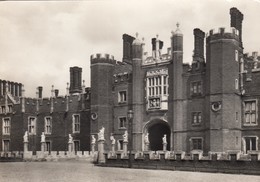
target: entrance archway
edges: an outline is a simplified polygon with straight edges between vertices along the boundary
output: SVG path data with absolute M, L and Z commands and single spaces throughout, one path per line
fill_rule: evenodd
M 145 130 L 149 133 L 150 149 L 150 150 L 154 151 L 163 150 L 163 149 L 162 139 L 165 133 L 167 136 L 167 150 L 170 150 L 170 142 L 171 132 L 170 127 L 168 123 L 162 120 L 154 120 L 147 124 L 146 129 L 148 130 Z

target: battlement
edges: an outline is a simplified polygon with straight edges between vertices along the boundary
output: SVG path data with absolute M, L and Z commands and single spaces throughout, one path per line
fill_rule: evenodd
M 90 60 L 91 58 L 91 64 L 100 63 L 105 63 L 116 64 L 116 60 L 114 60 L 114 56 L 113 56 L 109 54 L 105 54 L 97 53 L 99 54 L 95 54 L 91 55 Z
M 207 42 L 209 41 L 221 39 L 234 39 L 238 41 L 240 40 L 239 37 L 239 32 L 236 28 L 232 27 L 231 26 L 230 31 L 227 31 L 224 27 L 220 27 L 216 33 L 214 29 L 211 29 L 207 35 Z

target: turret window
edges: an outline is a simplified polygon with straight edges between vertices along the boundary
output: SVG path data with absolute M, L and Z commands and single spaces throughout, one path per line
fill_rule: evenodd
M 201 112 L 192 112 L 192 125 L 197 125 L 201 123 L 202 121 L 202 116 Z
M 127 91 L 119 91 L 118 96 L 118 103 L 125 103 L 127 99 Z
M 235 61 L 238 61 L 239 59 L 238 52 L 239 51 L 235 50 Z
M 125 129 L 126 128 L 126 124 L 127 120 L 126 117 L 119 117 L 119 129 Z
M 202 85 L 201 81 L 195 81 L 197 82 L 192 82 L 191 85 L 190 89 L 191 87 L 191 95 L 193 96 L 197 95 L 201 95 L 202 91 Z
M 235 79 L 235 89 L 238 90 L 239 88 L 239 86 L 238 79 Z

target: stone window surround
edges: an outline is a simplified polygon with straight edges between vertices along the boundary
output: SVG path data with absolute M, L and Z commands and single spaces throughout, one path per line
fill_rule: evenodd
M 5 145 L 4 146 L 4 141 L 9 141 L 9 150 L 6 151 L 10 151 L 10 149 L 11 139 L 2 139 L 2 151 L 5 151 L 4 147 Z
M 119 90 L 118 93 L 118 103 L 126 103 L 127 101 L 127 90 Z M 125 95 L 122 97 L 120 96 Z
M 78 142 L 79 146 L 78 145 L 79 150 L 76 151 L 80 151 L 80 140 L 73 140 L 73 148 L 74 152 L 76 148 L 75 146 L 75 142 Z
M 118 129 L 127 129 L 126 125 L 127 127 L 127 117 L 125 116 L 118 116 Z M 121 119 L 120 121 L 121 118 L 125 118 L 125 120 L 124 127 L 119 126 L 121 125 Z
M 44 133 L 48 135 L 49 133 L 49 135 L 52 134 L 52 117 L 51 116 L 47 116 L 45 117 L 44 118 Z M 46 129 L 47 125 L 47 118 L 50 118 L 50 125 L 49 123 L 50 127 L 50 132 L 47 132 L 47 127 Z
M 75 133 L 80 133 L 80 114 L 72 114 L 72 132 Z M 78 123 L 75 123 L 75 116 L 78 116 Z M 77 132 L 76 130 L 75 125 L 77 125 L 75 124 L 79 125 Z
M 242 139 L 242 147 L 244 148 L 242 148 L 245 154 L 246 152 L 247 154 L 246 147 L 246 142 L 245 138 L 256 138 L 256 151 L 258 151 L 258 145 L 259 137 L 255 135 L 246 135 L 248 136 L 243 136 Z
M 257 120 L 258 122 L 258 106 L 257 108 L 258 104 L 258 100 L 256 99 L 247 99 L 249 100 L 244 100 L 243 103 L 243 120 L 244 118 L 243 125 L 246 126 L 257 126 L 258 124 Z M 256 118 L 256 123 L 254 124 L 248 123 L 250 124 L 246 123 L 245 112 L 245 104 L 246 102 L 250 102 L 254 101 L 256 102 L 256 109 L 255 114 L 256 112 L 255 120 Z
M 34 116 L 29 116 L 28 119 L 28 134 L 31 135 L 36 135 L 36 130 L 37 122 L 37 118 Z M 30 120 L 31 118 L 35 120 L 32 121 L 34 121 L 34 125 L 30 124 Z M 32 127 L 33 125 L 34 130 L 32 133 L 30 127 Z
M 164 68 L 160 68 L 162 69 L 151 70 L 147 71 L 145 81 L 146 89 L 147 111 L 159 110 L 162 109 L 162 102 L 166 102 L 164 101 L 168 100 L 168 96 L 169 80 L 168 69 Z
M 190 95 L 193 96 L 202 95 L 202 89 L 203 91 L 202 87 L 203 88 L 202 80 L 193 80 L 195 81 L 191 81 L 190 84 Z M 196 94 L 194 91 L 194 86 L 196 83 Z M 200 90 L 198 86 L 199 85 L 200 82 Z
M 49 147 L 50 147 L 50 151 L 53 151 L 52 150 L 52 141 L 50 140 L 46 140 L 45 150 L 47 151 L 49 151 L 49 150 L 47 150 L 47 143 L 51 144 L 50 145 Z
M 238 50 L 235 50 L 235 61 L 237 61 L 238 63 L 239 59 L 239 55 Z
M 2 118 L 2 134 L 5 135 L 10 135 L 11 131 L 11 118 L 9 117 L 6 117 Z M 6 127 L 9 127 L 9 133 L 5 133 L 4 126 L 4 120 L 5 120 L 8 119 L 9 121 L 9 125 Z
M 191 124 L 194 125 L 200 125 L 201 124 L 203 119 L 202 118 L 202 111 L 192 111 L 191 114 Z M 198 121 L 195 123 L 194 122 L 194 117 L 193 117 L 196 113 L 196 121 Z M 199 120 L 199 116 L 198 118 L 199 115 L 200 113 L 200 123 L 199 121 L 198 123 Z
M 117 142 L 117 147 L 118 151 L 122 151 L 123 149 L 123 139 L 118 139 Z
M 203 137 L 190 137 L 189 142 L 190 140 L 190 151 L 195 150 L 203 150 Z M 193 140 L 195 139 L 201 139 L 201 149 L 194 149 L 193 146 Z

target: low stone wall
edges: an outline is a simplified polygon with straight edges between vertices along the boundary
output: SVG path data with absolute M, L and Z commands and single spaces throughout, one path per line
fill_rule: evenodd
M 161 169 L 166 170 L 189 171 L 204 172 L 225 173 L 248 174 L 260 175 L 260 163 L 259 156 L 260 158 L 260 153 L 243 154 L 238 152 L 218 153 L 210 153 L 206 156 L 203 156 L 201 152 L 196 152 L 189 154 L 185 154 L 185 152 L 164 152 L 139 152 L 131 154 L 131 160 L 129 160 L 129 156 L 118 153 L 113 154 L 105 153 L 105 163 L 100 165 L 107 167 L 129 167 L 147 169 Z M 121 156 L 125 156 L 122 159 Z
M 14 151 L 10 152 L 0 152 L 0 162 L 9 162 L 22 161 L 23 159 L 23 152 L 19 151 Z
M 34 153 L 31 151 L 27 151 L 29 152 L 24 152 L 24 156 L 23 157 L 24 161 L 57 161 L 74 159 L 75 160 L 87 160 L 96 161 L 97 159 L 97 152 L 91 153 L 93 152 L 85 151 L 70 152 L 66 151 L 54 151 L 48 152 L 36 151 L 36 152 L 35 156 Z

